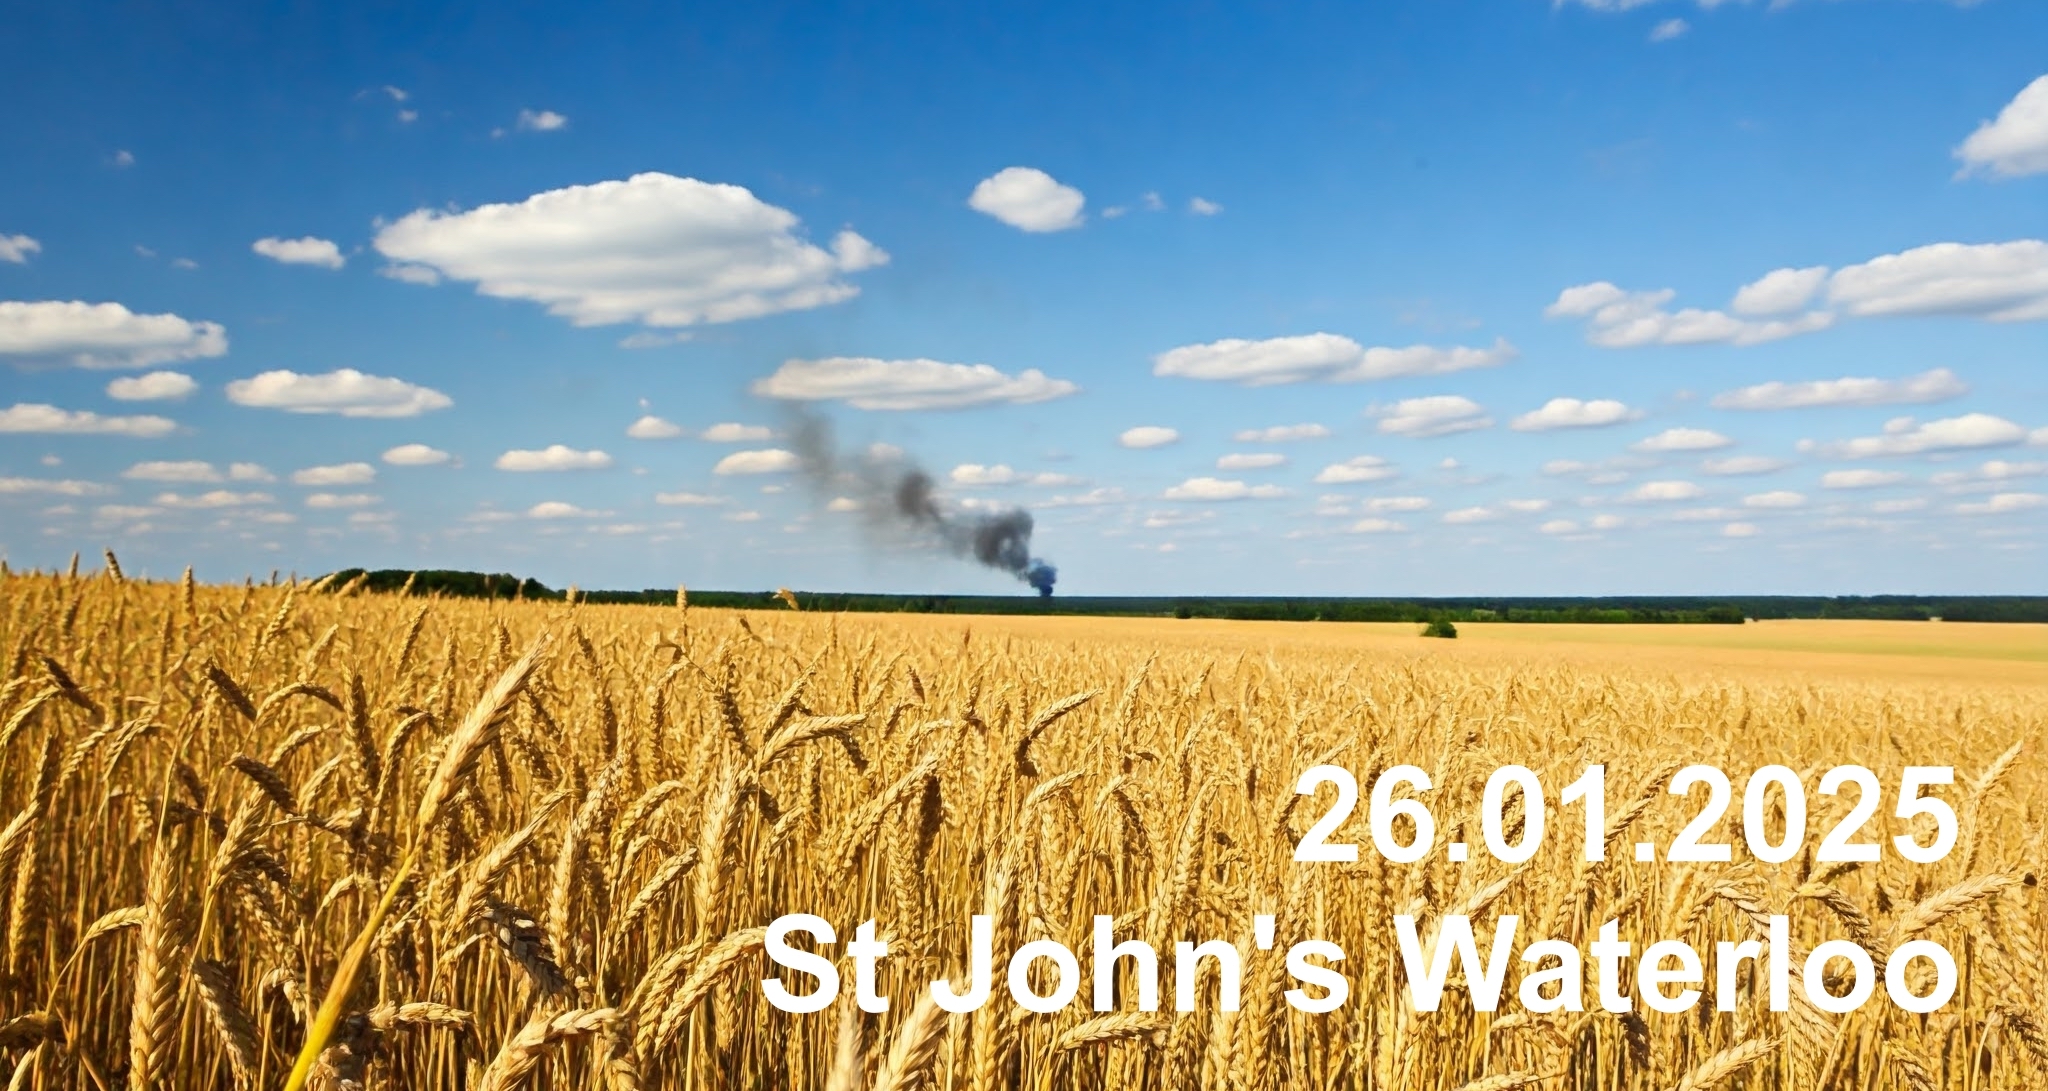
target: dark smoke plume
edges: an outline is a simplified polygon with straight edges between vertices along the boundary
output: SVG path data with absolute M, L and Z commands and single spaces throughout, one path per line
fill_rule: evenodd
M 823 500 L 843 495 L 858 502 L 873 541 L 887 549 L 937 549 L 1011 574 L 1046 596 L 1051 596 L 1058 573 L 1053 565 L 1031 555 L 1032 515 L 1020 508 L 991 513 L 964 512 L 949 507 L 937 493 L 935 480 L 906 455 L 892 448 L 873 448 L 854 456 L 842 456 L 836 449 L 828 420 L 806 414 L 796 419 L 790 438 L 814 493 Z

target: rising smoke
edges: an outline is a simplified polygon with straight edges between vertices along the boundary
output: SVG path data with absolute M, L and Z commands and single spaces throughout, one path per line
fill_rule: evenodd
M 829 420 L 802 413 L 790 428 L 791 442 L 815 496 L 821 499 L 844 496 L 857 501 L 871 541 L 884 549 L 939 551 L 1007 572 L 1045 596 L 1052 595 L 1057 575 L 1056 567 L 1031 554 L 1032 515 L 1019 507 L 991 513 L 963 511 L 948 505 L 937 492 L 935 480 L 900 450 L 878 446 L 848 457 L 836 449 Z

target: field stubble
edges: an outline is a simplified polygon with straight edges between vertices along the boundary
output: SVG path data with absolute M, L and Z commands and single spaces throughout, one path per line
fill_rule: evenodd
M 1382 1088 L 1400 1091 L 2028 1088 L 2048 1083 L 2040 893 L 2042 771 L 2030 748 L 2044 721 L 2038 693 L 1884 681 L 1691 680 L 1582 662 L 1433 655 L 1314 642 L 1250 652 L 1187 641 L 1006 635 L 1002 622 L 426 600 L 295 586 L 217 588 L 123 580 L 111 562 L 104 574 L 0 576 L 0 908 L 0 1077 L 14 1088 L 581 1088 Z M 1530 863 L 1467 862 L 1295 864 L 1292 849 L 1319 809 L 1291 791 L 1302 769 L 1327 761 L 1370 776 L 1402 762 L 1430 771 L 1441 840 L 1459 839 L 1495 766 L 1527 764 L 1553 793 L 1593 761 L 1608 766 L 1610 844 L 1669 839 L 1692 811 L 1661 788 L 1677 764 L 1790 765 L 1810 784 L 1835 763 L 1867 764 L 1889 785 L 1905 764 L 1956 764 L 1962 843 L 1941 864 L 1761 865 L 1743 856 L 1726 865 L 1582 861 L 1563 819 Z M 1878 952 L 1918 936 L 1942 941 L 1963 970 L 1955 1000 L 1926 1017 L 1876 1001 L 1842 1017 L 1800 1003 L 1774 1014 L 1747 980 L 1736 1011 L 1661 1015 L 1478 1013 L 1455 986 L 1438 1013 L 1410 1011 L 1391 921 L 1394 913 L 1521 917 L 1523 937 L 1585 944 L 1611 918 L 1630 941 L 1745 939 L 1772 913 L 1790 914 L 1796 947 L 1849 937 Z M 1044 937 L 1086 954 L 1096 913 L 1160 950 L 1167 998 L 1174 940 L 1231 939 L 1245 953 L 1243 1010 L 1097 1014 L 1082 997 L 1064 1012 L 1033 1016 L 997 999 L 965 1016 L 920 1001 L 926 982 L 964 971 L 969 916 L 994 917 L 997 955 Z M 892 944 L 880 978 L 891 1012 L 784 1015 L 761 998 L 763 925 L 791 912 L 818 913 L 841 931 L 873 918 Z M 1328 1016 L 1289 1009 L 1283 951 L 1309 937 L 1341 945 L 1352 999 Z M 1250 942 L 1256 913 L 1278 915 L 1276 950 Z M 1814 796 L 1809 829 L 1831 825 L 1844 801 Z

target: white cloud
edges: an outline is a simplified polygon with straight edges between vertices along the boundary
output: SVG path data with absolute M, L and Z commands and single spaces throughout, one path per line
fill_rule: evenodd
M 1369 414 L 1379 418 L 1378 429 L 1381 433 L 1416 438 L 1428 438 L 1489 427 L 1493 423 L 1478 404 L 1462 396 L 1452 395 L 1439 395 L 1399 400 L 1390 406 L 1374 408 Z
M 2048 243 L 2032 238 L 2009 242 L 1984 244 L 1937 243 L 1883 256 L 1836 271 L 1829 282 L 1828 300 L 1846 313 L 1859 316 L 1938 315 L 1977 316 L 1993 321 L 2027 321 L 2048 319 Z
M 1071 395 L 1080 389 L 1071 381 L 1052 379 L 1033 367 L 1012 377 L 987 364 L 959 364 L 926 359 L 889 360 L 861 357 L 834 357 L 812 360 L 788 359 L 772 374 L 753 383 L 751 389 L 759 396 L 796 401 L 841 401 L 863 410 L 918 410 L 953 409 L 995 404 L 1031 404 Z
M 1079 227 L 1083 221 L 1084 195 L 1077 189 L 1059 183 L 1043 171 L 1028 167 L 1008 167 L 979 182 L 970 196 L 968 204 L 973 209 L 1027 232 L 1053 232 Z
M 1285 465 L 1288 460 L 1285 455 L 1274 452 L 1232 452 L 1219 457 L 1216 464 L 1217 469 L 1225 471 L 1242 471 L 1275 468 Z
M 72 411 L 37 403 L 20 403 L 0 411 L 0 433 L 73 434 L 121 435 L 138 438 L 155 438 L 167 435 L 176 430 L 176 423 L 164 417 L 149 415 L 127 416 L 105 416 L 89 411 Z
M 545 501 L 536 504 L 527 510 L 526 515 L 530 518 L 544 520 L 589 517 L 599 514 L 566 502 L 556 501 Z
M 14 477 L 0 477 L 0 495 L 52 495 L 78 497 L 102 495 L 113 491 L 110 487 L 99 483 L 75 480 L 45 479 Z
M 123 401 L 174 400 L 184 398 L 198 389 L 198 383 L 189 376 L 173 371 L 157 371 L 138 376 L 117 378 L 109 382 L 105 392 L 112 398 Z
M 1667 502 L 1694 499 L 1704 495 L 1704 490 L 1694 483 L 1681 480 L 1661 480 L 1644 482 L 1625 496 L 1627 500 L 1645 502 Z
M 30 255 L 40 252 L 42 248 L 37 239 L 24 235 L 11 235 L 0 234 L 0 262 L 19 264 L 25 264 Z
M 1314 477 L 1314 482 L 1320 484 L 1349 484 L 1370 482 L 1390 479 L 1398 475 L 1398 470 L 1386 460 L 1378 456 L 1362 455 L 1342 462 L 1326 466 Z
M 1057 495 L 1036 503 L 1033 507 L 1040 510 L 1067 507 L 1089 507 L 1122 503 L 1127 500 L 1126 492 L 1116 487 L 1096 487 L 1079 494 Z
M 1235 441 L 1245 443 L 1277 443 L 1327 438 L 1332 432 L 1323 425 L 1316 423 L 1302 423 L 1304 424 L 1273 426 L 1265 428 L 1240 430 L 1234 434 Z
M 372 376 L 349 367 L 322 374 L 301 374 L 288 370 L 273 370 L 227 384 L 228 399 L 241 406 L 276 409 L 303 414 L 334 414 L 356 418 L 406 418 L 453 405 L 452 399 L 438 391 L 394 378 Z
M 626 435 L 630 438 L 646 440 L 657 440 L 679 438 L 686 434 L 683 428 L 658 416 L 644 415 L 632 423 L 626 430 Z
M 1708 459 L 1702 462 L 1702 469 L 1709 474 L 1728 476 L 1753 475 L 1775 472 L 1790 465 L 1789 461 L 1765 456 L 1731 456 L 1726 458 Z
M 949 479 L 956 484 L 966 486 L 996 486 L 1014 484 L 1025 479 L 1026 475 L 1019 474 L 1010 466 L 1001 464 L 991 465 L 966 463 L 955 466 L 950 472 Z
M 1653 27 L 1649 35 L 1649 42 L 1660 43 L 1674 40 L 1683 36 L 1690 30 L 1690 24 L 1682 18 L 1670 18 L 1660 22 Z
M 1368 518 L 1354 522 L 1349 528 L 1350 533 L 1367 534 L 1398 533 L 1406 530 L 1405 525 L 1397 521 L 1380 518 Z
M 405 466 L 424 466 L 444 464 L 450 461 L 452 456 L 447 452 L 421 443 L 408 443 L 388 449 L 380 456 L 386 464 Z
M 1209 216 L 1218 214 L 1224 209 L 1220 203 L 1213 202 L 1198 196 L 1193 196 L 1188 203 L 1188 211 L 1196 215 Z
M 241 482 L 275 482 L 275 476 L 263 466 L 248 462 L 235 462 L 230 465 L 228 476 L 230 480 Z
M 1566 535 L 1578 533 L 1581 529 L 1578 523 L 1565 519 L 1554 519 L 1543 523 L 1538 528 L 1541 533 L 1553 535 Z
M 726 521 L 740 523 L 759 522 L 763 517 L 760 512 L 751 510 L 740 510 L 726 513 L 720 517 Z
M 1957 504 L 1955 509 L 1958 513 L 1971 515 L 2000 514 L 2037 509 L 2048 506 L 2048 495 L 2028 492 L 2006 492 L 1992 495 L 1983 501 Z
M 1776 317 L 1804 310 L 1826 283 L 1829 270 L 1825 265 L 1801 268 L 1780 268 L 1740 288 L 1734 296 L 1731 308 L 1735 313 L 1748 317 Z
M 1471 524 L 1489 521 L 1497 517 L 1492 509 L 1482 506 L 1474 506 L 1446 512 L 1442 517 L 1442 521 L 1448 524 Z
M 2011 178 L 2048 171 L 2048 74 L 2034 79 L 2002 108 L 1996 118 L 1982 123 L 1953 153 L 1963 163 L 1958 175 L 1987 174 L 1996 178 Z
M 1973 471 L 1938 474 L 1933 479 L 1937 484 L 1950 485 L 1971 481 L 2003 481 L 2048 474 L 2048 462 L 2015 462 L 1995 459 L 1986 461 Z
M 1250 485 L 1245 482 L 1204 476 L 1191 478 L 1164 491 L 1163 498 L 1170 500 L 1208 501 L 1227 501 L 1247 499 L 1270 499 L 1284 497 L 1288 490 L 1274 485 Z
M 204 461 L 189 460 L 185 461 L 147 461 L 136 463 L 121 473 L 125 479 L 173 483 L 211 483 L 223 480 L 222 475 L 214 466 Z
M 1746 538 L 1756 536 L 1759 532 L 1758 526 L 1753 523 L 1737 521 L 1725 524 L 1721 532 L 1724 537 L 1735 538 Z
M 827 512 L 843 513 L 861 510 L 859 501 L 846 497 L 834 497 L 826 506 Z
M 311 467 L 294 472 L 291 477 L 293 483 L 305 486 L 340 486 L 365 484 L 375 480 L 377 472 L 373 466 L 364 462 L 349 463 Z
M 609 454 L 600 450 L 579 451 L 558 443 L 539 450 L 507 450 L 493 464 L 499 470 L 514 472 L 551 472 L 608 469 L 614 462 Z
M 1875 501 L 1870 506 L 1870 510 L 1877 514 L 1897 514 L 1924 509 L 1928 503 L 1926 498 L 1901 498 Z
M 118 169 L 125 169 L 133 166 L 137 159 L 130 150 L 120 149 L 115 152 L 111 159 L 112 165 Z
M 657 327 L 679 327 L 739 320 L 835 304 L 858 294 L 841 276 L 884 264 L 889 256 L 850 229 L 839 232 L 829 252 L 800 237 L 796 215 L 760 201 L 746 188 L 646 172 L 631 178 L 542 192 L 515 204 L 485 205 L 465 212 L 415 211 L 380 230 L 373 243 L 382 256 L 404 265 L 429 268 L 450 279 L 475 282 L 481 295 L 535 301 L 582 327 L 631 322 Z
M 1608 399 L 1584 400 L 1567 397 L 1557 397 L 1549 400 L 1539 409 L 1516 416 L 1509 426 L 1518 431 L 1542 431 L 1567 428 L 1605 427 L 1634 419 L 1642 415 L 1619 401 Z
M 768 426 L 721 422 L 707 428 L 696 437 L 702 441 L 716 443 L 761 442 L 772 438 L 773 432 Z
M 658 492 L 655 498 L 658 504 L 670 506 L 716 506 L 729 502 L 726 498 L 685 491 L 676 492 Z
M 1392 512 L 1413 512 L 1425 510 L 1432 506 L 1432 501 L 1426 497 L 1377 497 L 1364 501 L 1359 505 L 1362 510 L 1375 513 Z
M 1711 400 L 1715 408 L 1746 410 L 1775 410 L 1835 406 L 1868 406 L 1892 404 L 1923 404 L 1951 399 L 1967 393 L 1968 387 L 1948 368 L 1938 368 L 1895 380 L 1861 377 L 1795 382 L 1767 382 L 1722 393 Z
M 1630 445 L 1632 450 L 1648 453 L 1683 452 L 1719 449 L 1732 445 L 1733 441 L 1724 435 L 1710 430 L 1680 427 L 1669 429 Z
M 309 494 L 304 501 L 306 506 L 313 509 L 328 510 L 366 507 L 376 504 L 380 498 L 370 494 L 338 494 L 323 492 Z
M 802 462 L 797 455 L 787 450 L 771 448 L 736 452 L 721 459 L 714 467 L 713 472 L 718 475 L 739 475 L 789 472 L 798 468 Z
M 1746 496 L 1743 501 L 1745 507 L 1757 509 L 1793 509 L 1805 506 L 1807 498 L 1802 494 L 1787 490 L 1778 490 Z
M 1903 472 L 1866 470 L 1837 470 L 1824 473 L 1821 480 L 1822 486 L 1828 489 L 1855 489 L 1891 486 L 1903 483 L 1909 479 Z
M 259 492 L 236 492 L 228 490 L 212 490 L 205 493 L 189 496 L 168 492 L 160 494 L 154 498 L 153 503 L 163 508 L 204 509 L 214 509 L 258 506 L 272 503 L 274 499 L 270 494 Z
M 1529 514 L 1541 512 L 1547 510 L 1552 506 L 1550 501 L 1545 499 L 1510 499 L 1505 502 L 1506 507 L 1519 513 Z
M 346 259 L 335 242 L 311 235 L 296 239 L 285 239 L 274 237 L 261 238 L 251 245 L 256 254 L 268 257 L 281 263 L 311 265 L 337 270 L 344 267 Z
M 1802 441 L 1801 450 L 1814 450 L 1824 457 L 1853 458 L 1912 455 L 2017 444 L 2028 440 L 2028 430 L 2005 419 L 1983 413 L 1970 414 L 1917 424 L 1910 418 L 1901 418 L 1887 424 L 1884 434 L 1826 443 Z
M 1154 356 L 1154 375 L 1264 386 L 1308 381 L 1357 382 L 1401 377 L 1435 375 L 1506 364 L 1519 354 L 1503 337 L 1487 348 L 1441 347 L 1419 344 L 1400 348 L 1366 347 L 1349 338 L 1325 332 L 1260 340 L 1228 339 L 1179 347 Z
M 1673 312 L 1665 307 L 1675 296 L 1674 290 L 1628 291 L 1602 280 L 1565 289 L 1544 312 L 1548 318 L 1585 318 L 1587 341 L 1603 347 L 1622 348 L 1656 344 L 1671 345 L 1721 343 L 1740 345 L 1756 344 L 1827 328 L 1835 317 L 1826 311 L 1815 311 L 1793 318 L 1762 320 L 1742 319 L 1719 311 L 1688 308 Z
M 521 109 L 518 115 L 516 124 L 518 129 L 522 131 L 550 132 L 559 130 L 567 126 L 568 120 L 566 116 L 551 110 L 543 110 Z
M 192 322 L 174 314 L 138 314 L 117 303 L 0 301 L 0 355 L 66 361 L 83 368 L 127 368 L 224 355 L 229 347 L 224 328 L 216 322 Z
M 1133 449 L 1151 449 L 1175 443 L 1180 439 L 1180 434 L 1176 429 L 1159 426 L 1138 426 L 1126 430 L 1118 435 L 1118 445 Z
M 1617 515 L 1607 514 L 1595 515 L 1590 522 L 1591 528 L 1595 530 L 1605 530 L 1616 529 L 1626 524 L 1626 519 Z

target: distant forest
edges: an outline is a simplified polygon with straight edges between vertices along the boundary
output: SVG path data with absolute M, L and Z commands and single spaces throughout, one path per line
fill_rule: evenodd
M 1118 616 L 1350 622 L 1499 621 L 1521 623 L 1740 624 L 1746 619 L 1828 618 L 1832 619 L 2048 622 L 2048 596 L 1630 596 L 1608 597 L 1272 597 L 1160 596 L 1145 597 L 998 595 L 893 595 L 797 592 L 802 609 L 833 612 Z M 337 588 L 358 580 L 370 591 L 501 599 L 561 600 L 567 593 L 515 575 L 438 570 L 347 570 L 329 576 L 328 586 Z M 787 609 L 774 591 L 687 591 L 690 605 L 725 608 Z M 676 589 L 649 589 L 638 591 L 578 591 L 579 600 L 600 604 L 674 605 Z

